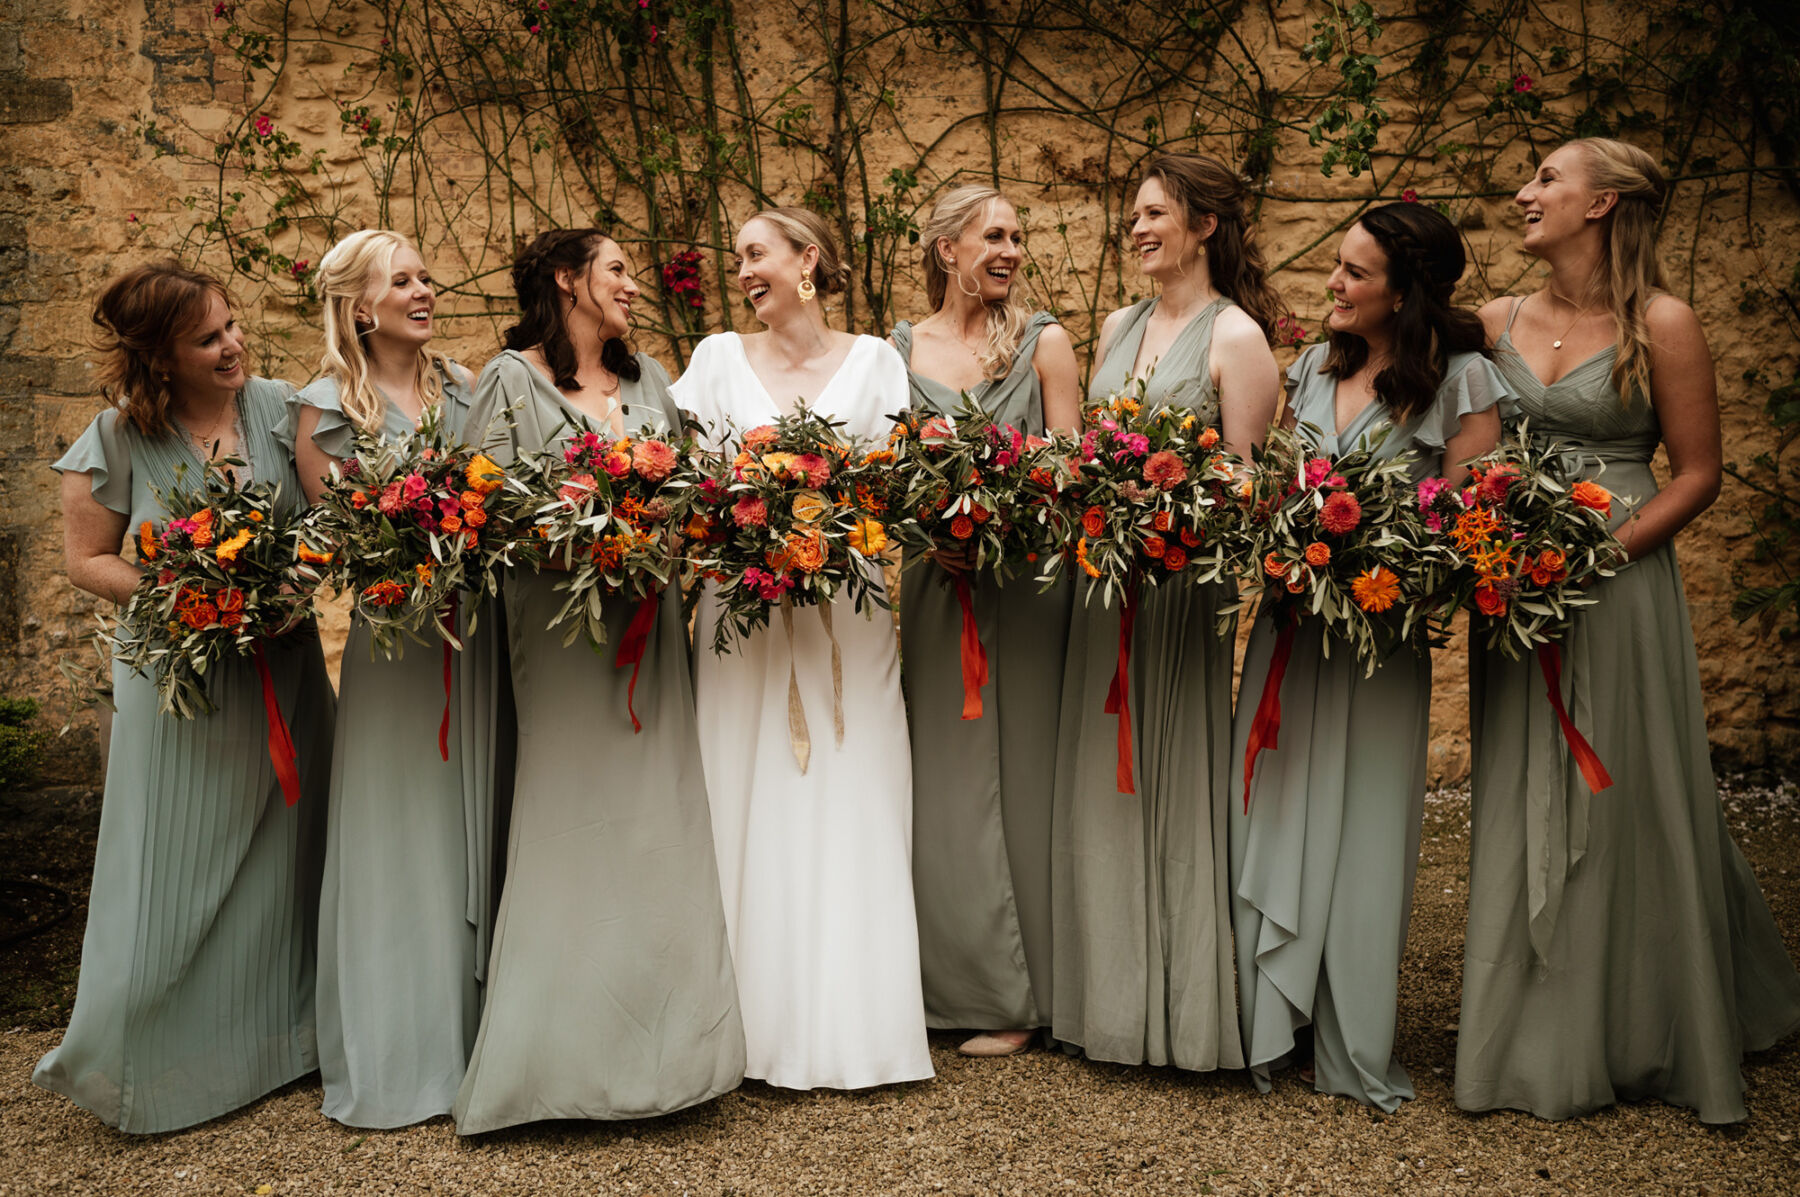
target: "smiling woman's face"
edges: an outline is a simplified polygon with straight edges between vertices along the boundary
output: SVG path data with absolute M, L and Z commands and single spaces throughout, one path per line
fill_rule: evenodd
M 224 297 L 210 291 L 202 315 L 178 334 L 168 348 L 162 369 L 168 374 L 171 393 L 204 402 L 234 394 L 243 387 L 247 377 L 243 362 L 244 338 Z
M 766 219 L 753 218 L 740 229 L 735 248 L 738 285 L 764 324 L 772 323 L 800 304 L 798 290 L 800 280 L 809 276 L 818 255 L 809 245 L 805 251 L 797 251 L 779 229 Z

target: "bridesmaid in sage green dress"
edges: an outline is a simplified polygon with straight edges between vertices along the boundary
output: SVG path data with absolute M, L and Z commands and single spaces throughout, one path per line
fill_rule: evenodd
M 450 656 L 455 681 L 445 695 L 443 646 L 412 644 L 394 661 L 376 655 L 367 623 L 353 618 L 342 661 L 319 942 L 318 1024 L 324 1114 L 350 1126 L 391 1129 L 450 1112 L 476 1034 L 489 928 L 499 643 L 491 613 L 478 620 L 471 636 L 466 595 L 457 612 L 464 647 Z M 414 244 L 396 232 L 366 229 L 343 238 L 320 262 L 325 348 L 322 376 L 292 397 L 296 462 L 309 497 L 321 495 L 331 466 L 354 455 L 359 430 L 395 441 L 411 433 L 426 405 L 438 404 L 452 431 L 466 422 L 471 397 L 466 372 L 429 348 L 435 299 L 430 277 Z M 440 753 L 440 723 L 448 709 L 451 719 Z
M 1246 815 L 1243 791 L 1244 757 L 1278 634 L 1275 623 L 1259 617 L 1248 644 L 1233 732 L 1230 778 L 1230 865 L 1240 1018 L 1248 1064 L 1259 1089 L 1269 1091 L 1271 1069 L 1298 1061 L 1304 1082 L 1391 1112 L 1415 1093 L 1395 1051 L 1396 985 L 1407 932 L 1423 811 L 1431 693 L 1431 656 L 1416 643 L 1398 645 L 1369 677 L 1349 642 L 1335 636 L 1326 651 L 1317 617 L 1301 619 L 1281 689 L 1280 747 L 1260 753 Z M 1460 483 L 1466 462 L 1497 444 L 1504 383 L 1485 353 L 1486 335 L 1475 311 L 1453 306 L 1450 298 L 1466 264 L 1460 236 L 1451 221 L 1425 205 L 1398 203 L 1369 209 L 1344 236 L 1328 286 L 1336 300 L 1327 320 L 1330 343 L 1312 346 L 1291 366 L 1287 418 L 1328 458 L 1369 447 L 1381 461 L 1410 456 L 1414 482 L 1435 474 Z M 1308 1027 L 1313 1051 L 1295 1036 Z
M 1064 652 L 1073 588 L 1067 579 L 1045 593 L 1027 573 L 1003 590 L 987 575 L 971 585 L 971 600 L 991 677 L 980 718 L 965 719 L 960 644 L 962 611 L 953 582 L 968 564 L 949 549 L 907 562 L 900 605 L 906 699 L 913 760 L 913 870 L 927 1026 L 987 1030 L 961 1045 L 964 1055 L 1009 1055 L 1028 1046 L 1035 1028 L 1050 1025 L 1050 820 Z M 1014 285 L 1024 251 L 1014 206 L 993 188 L 967 184 L 941 198 L 923 230 L 925 286 L 934 313 L 916 325 L 901 321 L 889 337 L 909 366 L 910 406 L 952 415 L 966 393 L 1003 423 L 1038 437 L 1051 428 L 1073 432 L 1079 423 L 1079 378 L 1071 340 L 1048 312 L 1031 314 Z
M 1233 634 L 1216 632 L 1215 613 L 1227 597 L 1224 586 L 1183 584 L 1146 588 L 1138 601 L 1130 646 L 1131 794 L 1119 791 L 1118 717 L 1103 710 L 1120 657 L 1121 607 L 1103 607 L 1099 594 L 1077 594 L 1066 655 L 1053 813 L 1053 1036 L 1094 1059 L 1206 1070 L 1243 1065 L 1235 1014 L 1226 860 L 1226 766 L 1229 749 Z M 1263 439 L 1279 399 L 1280 376 L 1266 338 L 1282 311 L 1248 235 L 1245 187 L 1233 172 L 1209 156 L 1176 154 L 1153 159 L 1138 191 L 1131 231 L 1146 273 L 1161 285 L 1161 295 L 1110 315 L 1105 324 L 1089 396 L 1100 398 L 1146 376 L 1145 403 L 1188 406 L 1241 455 Z
M 678 588 L 665 590 L 631 701 L 643 731 L 634 733 L 627 692 L 633 670 L 614 667 L 634 606 L 619 598 L 606 601 L 607 646 L 603 654 L 548 627 L 561 604 L 553 572 L 514 571 L 506 581 L 507 630 L 519 728 L 518 761 L 506 868 L 479 1037 L 454 1110 L 459 1133 L 474 1134 L 544 1118 L 625 1119 L 665 1114 L 721 1095 L 742 1082 L 745 1051 L 696 729 L 685 622 Z M 664 371 L 652 358 L 625 352 L 630 302 L 639 293 L 619 246 L 595 229 L 548 231 L 527 247 L 512 271 L 524 316 L 478 381 L 469 439 L 484 432 L 489 454 L 502 466 L 587 431 L 616 436 L 650 425 L 664 435 L 681 427 Z
M 263 643 L 268 670 L 295 748 L 301 794 L 288 806 L 269 756 L 269 731 L 259 673 L 249 658 L 226 659 L 207 676 L 214 712 L 188 721 L 159 713 L 155 682 L 115 663 L 112 739 L 78 989 L 69 1029 L 32 1075 L 34 1083 L 67 1096 L 120 1131 L 146 1134 L 180 1129 L 234 1110 L 316 1068 L 313 1008 L 314 942 L 334 703 L 315 626 L 309 622 Z M 113 280 L 98 300 L 94 321 L 111 340 L 101 377 L 114 409 L 100 413 L 60 461 L 67 568 L 75 586 L 122 606 L 140 581 L 141 568 L 119 554 L 126 533 L 169 518 L 153 492 L 197 484 L 206 454 L 248 462 L 246 482 L 278 483 L 282 507 L 294 511 L 304 502 L 290 455 L 279 439 L 288 384 L 247 376 L 243 340 L 218 281 L 171 263 L 139 267 Z
M 1630 559 L 1614 577 L 1598 582 L 1561 644 L 1564 705 L 1613 778 L 1611 787 L 1592 793 L 1565 745 L 1537 662 L 1475 651 L 1471 671 L 1473 798 L 1469 916 L 1455 1082 L 1456 1102 L 1469 1110 L 1512 1108 L 1559 1120 L 1625 1100 L 1653 1098 L 1696 1109 L 1702 1122 L 1729 1123 L 1746 1118 L 1741 1058 L 1800 1029 L 1800 981 L 1752 871 L 1728 833 L 1713 777 L 1697 659 L 1673 538 L 1716 497 L 1721 478 L 1719 421 L 1711 356 L 1693 310 L 1665 292 L 1654 237 L 1668 185 L 1651 156 L 1625 142 L 1585 138 L 1551 152 L 1515 198 L 1526 218 L 1524 248 L 1551 267 L 1545 289 L 1482 309 L 1515 400 L 1507 416 L 1526 419 L 1533 440 L 1564 445 L 1569 479 L 1593 479 L 1612 493 L 1615 529 Z M 1649 463 L 1660 440 L 1668 450 L 1670 481 L 1659 490 Z

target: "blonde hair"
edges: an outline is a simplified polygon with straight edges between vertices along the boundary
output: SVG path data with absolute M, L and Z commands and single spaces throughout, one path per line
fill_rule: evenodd
M 318 285 L 323 302 L 324 346 L 320 374 L 338 383 L 341 408 L 357 429 L 378 437 L 384 425 L 387 401 L 369 379 L 369 361 L 364 339 L 373 328 L 359 331 L 355 317 L 357 305 L 367 300 L 390 271 L 394 256 L 402 248 L 418 249 L 406 235 L 390 230 L 362 230 L 344 237 L 325 254 L 319 265 Z M 439 403 L 450 359 L 427 347 L 421 347 L 415 369 L 416 386 L 425 405 Z
M 1625 402 L 1630 403 L 1634 392 L 1649 399 L 1652 340 L 1646 312 L 1652 299 L 1665 289 L 1665 277 L 1657 250 L 1657 223 L 1668 194 L 1667 178 L 1650 154 L 1630 143 L 1608 138 L 1586 138 L 1567 143 L 1580 153 L 1587 184 L 1595 191 L 1615 191 L 1619 198 L 1606 216 L 1607 254 L 1605 267 L 1608 298 L 1616 326 L 1617 350 L 1611 381 Z
M 978 217 L 985 217 L 997 202 L 1011 203 L 997 189 L 972 183 L 954 189 L 938 201 L 921 231 L 922 257 L 927 296 L 934 313 L 943 309 L 952 277 L 937 246 L 941 239 L 957 240 Z M 1002 378 L 1010 371 L 1032 313 L 1021 293 L 1024 288 L 1014 285 L 1003 300 L 986 305 L 986 340 L 978 361 L 986 378 Z M 990 256 L 985 250 L 973 265 L 979 267 Z
M 849 284 L 850 272 L 830 228 L 819 214 L 805 208 L 786 206 L 759 211 L 751 220 L 763 220 L 771 224 L 798 254 L 811 245 L 819 250 L 819 259 L 812 273 L 813 284 L 820 293 L 830 295 L 844 292 Z

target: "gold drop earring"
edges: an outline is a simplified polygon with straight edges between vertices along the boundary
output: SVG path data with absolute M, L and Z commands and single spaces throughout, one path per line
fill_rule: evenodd
M 803 275 L 798 285 L 797 290 L 800 302 L 803 306 L 811 302 L 816 296 L 817 292 L 811 277 L 808 273 L 807 275 Z

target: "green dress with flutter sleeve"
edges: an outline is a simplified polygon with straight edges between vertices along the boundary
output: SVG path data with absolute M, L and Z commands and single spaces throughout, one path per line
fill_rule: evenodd
M 293 739 L 302 795 L 288 807 L 269 756 L 269 731 L 259 673 L 250 657 L 226 659 L 207 678 L 214 713 L 187 721 L 159 713 L 154 681 L 115 663 L 112 672 L 116 708 L 77 997 L 67 1033 L 34 1070 L 33 1082 L 69 1097 L 123 1132 L 152 1133 L 180 1129 L 229 1112 L 315 1069 L 314 956 L 334 705 L 315 626 L 263 642 L 274 692 Z M 169 518 L 152 490 L 197 484 L 202 466 L 179 427 L 166 436 L 147 438 L 115 410 L 98 416 L 54 468 L 90 474 L 94 498 L 137 528 Z M 281 435 L 288 384 L 252 377 L 239 395 L 240 455 L 250 464 L 251 481 L 280 483 L 280 505 L 293 511 L 306 503 Z
M 1021 574 L 1003 589 L 988 574 L 971 584 L 971 605 L 990 666 L 981 719 L 964 720 L 960 641 L 963 612 L 950 576 L 933 561 L 913 557 L 906 564 L 900 598 L 903 674 L 913 761 L 913 869 L 927 1025 L 936 1028 L 1023 1029 L 1049 1025 L 1051 1006 L 1050 826 L 1063 665 L 1073 587 L 1067 579 L 1042 593 L 1032 577 Z M 970 394 L 999 421 L 1035 437 L 1045 435 L 1041 388 L 1032 362 L 1039 334 L 1056 320 L 1038 312 L 1028 324 L 1008 374 L 984 382 Z M 962 395 L 908 368 L 913 408 L 955 414 Z M 902 321 L 889 336 L 910 364 L 912 325 Z
M 1469 909 L 1454 1097 L 1467 1110 L 1514 1108 L 1552 1119 L 1578 1116 L 1622 1100 L 1653 1098 L 1696 1109 L 1704 1123 L 1730 1123 L 1746 1117 L 1741 1058 L 1800 1029 L 1800 981 L 1751 869 L 1729 834 L 1711 768 L 1704 701 L 1684 590 L 1673 546 L 1665 543 L 1596 583 L 1561 644 L 1563 697 L 1568 713 L 1610 772 L 1614 785 L 1593 794 L 1573 761 L 1547 697 L 1541 664 L 1474 649 L 1471 662 L 1472 824 Z M 1510 320 L 1495 357 L 1515 396 L 1506 418 L 1525 419 L 1534 442 L 1561 444 L 1569 479 L 1590 478 L 1613 493 L 1615 526 L 1658 491 L 1650 463 L 1662 433 L 1654 407 L 1640 396 L 1624 403 L 1610 378 L 1617 348 L 1604 350 L 1545 386 L 1511 345 Z
M 1279 631 L 1271 616 L 1258 617 L 1247 647 L 1232 741 L 1229 814 L 1233 925 L 1236 939 L 1239 1014 L 1247 1060 L 1258 1088 L 1268 1092 L 1271 1071 L 1290 1060 L 1299 1028 L 1312 1027 L 1316 1088 L 1392 1112 L 1415 1093 L 1395 1051 L 1396 985 L 1407 932 L 1426 787 L 1431 689 L 1431 658 L 1414 643 L 1399 644 L 1368 677 L 1350 642 L 1335 636 L 1327 648 L 1318 617 L 1301 618 L 1282 683 L 1279 747 L 1259 754 L 1247 815 L 1243 799 L 1243 761 Z M 1464 415 L 1489 410 L 1505 396 L 1506 384 L 1487 357 L 1474 353 L 1453 355 L 1432 405 L 1397 428 L 1380 401 L 1370 403 L 1342 432 L 1336 431 L 1336 376 L 1320 370 L 1329 347 L 1316 344 L 1290 367 L 1289 410 L 1320 453 L 1330 457 L 1371 446 L 1380 461 L 1411 454 L 1413 482 L 1441 473 L 1444 449 Z
M 319 943 L 318 1028 L 324 1114 L 350 1126 L 391 1129 L 450 1112 L 476 1035 L 491 918 L 491 865 L 497 724 L 496 679 L 503 666 L 496 619 L 486 611 L 468 633 L 471 595 L 460 595 L 457 617 L 464 648 L 449 653 L 452 682 L 445 694 L 445 645 L 408 643 L 398 660 L 376 654 L 367 622 L 353 617 L 341 666 Z M 339 461 L 355 454 L 355 427 L 343 410 L 337 382 L 321 377 L 291 397 L 292 417 L 302 405 L 320 412 L 312 443 Z M 443 414 L 452 430 L 466 423 L 472 394 L 459 369 L 441 374 Z M 413 432 L 414 424 L 396 404 L 386 403 L 382 438 L 395 441 Z M 448 708 L 447 761 L 439 751 L 439 731 Z
M 548 626 L 561 605 L 556 572 L 510 571 L 504 585 L 509 658 L 518 717 L 518 756 L 502 898 L 494 932 L 481 1027 L 454 1111 L 458 1132 L 470 1135 L 541 1119 L 630 1119 L 664 1114 L 714 1098 L 740 1085 L 745 1065 L 745 1042 L 728 942 L 694 711 L 687 634 L 678 587 L 664 590 L 631 700 L 643 730 L 635 733 L 627 701 L 633 669 L 615 664 L 634 606 L 626 599 L 608 599 L 605 612 L 608 641 L 603 653 Z M 521 355 L 507 350 L 488 363 L 477 384 L 468 436 L 503 466 L 597 427 Z M 621 381 L 625 431 L 634 437 L 647 424 L 666 434 L 681 424 L 661 365 L 640 354 L 641 379 Z
M 1129 699 L 1135 794 L 1120 793 L 1116 779 L 1118 718 L 1103 709 L 1120 657 L 1121 605 L 1105 606 L 1082 578 L 1075 598 L 1065 659 L 1052 826 L 1053 1036 L 1096 1060 L 1171 1065 L 1193 1070 L 1243 1067 L 1235 1014 L 1226 859 L 1226 768 L 1230 739 L 1233 633 L 1214 630 L 1225 587 L 1184 582 L 1145 588 L 1138 601 L 1130 644 Z M 1147 383 L 1146 406 L 1181 405 L 1194 410 L 1203 424 L 1217 425 L 1221 409 L 1209 365 L 1214 320 L 1231 302 L 1222 298 L 1207 306 L 1177 335 Z M 1127 386 L 1156 298 L 1130 308 L 1090 383 L 1090 397 L 1101 398 Z

